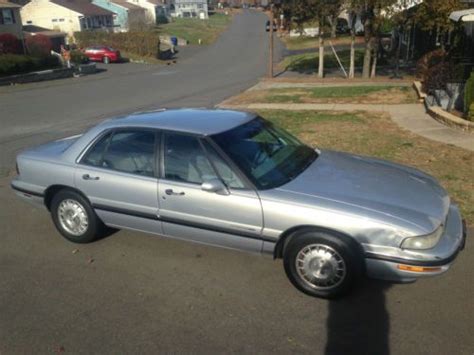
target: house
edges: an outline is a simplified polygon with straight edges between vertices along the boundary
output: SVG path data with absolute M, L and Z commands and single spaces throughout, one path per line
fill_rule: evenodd
M 143 8 L 146 10 L 146 23 L 151 24 L 156 24 L 169 17 L 169 11 L 168 7 L 164 1 L 158 0 L 125 0 L 128 2 Z
M 128 31 L 131 27 L 146 23 L 146 9 L 124 0 L 92 0 L 92 3 L 100 7 L 115 13 L 113 19 L 114 31 L 121 32 Z
M 22 22 L 20 14 L 20 10 L 21 6 L 4 0 L 0 0 L 0 33 L 9 33 L 15 35 L 17 38 L 21 38 L 22 32 Z
M 173 17 L 188 18 L 194 18 L 207 19 L 209 18 L 208 11 L 208 4 L 207 0 L 173 0 L 171 7 L 171 14 Z
M 73 37 L 74 32 L 89 30 L 100 30 L 113 31 L 113 19 L 114 13 L 110 11 L 93 4 L 88 0 L 32 0 L 21 8 L 21 14 L 24 25 L 34 25 L 66 33 L 68 36 Z

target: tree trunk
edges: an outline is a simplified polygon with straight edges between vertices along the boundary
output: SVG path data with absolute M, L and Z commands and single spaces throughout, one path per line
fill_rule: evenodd
M 355 77 L 355 29 L 353 26 L 351 29 L 351 37 L 350 56 L 350 63 L 349 74 L 349 78 L 352 79 Z
M 323 38 L 324 33 L 320 30 L 319 41 L 319 60 L 318 77 L 320 78 L 324 78 L 324 44 L 325 46 L 324 40 L 324 36 Z
M 373 50 L 373 56 L 371 72 L 370 76 L 371 78 L 375 78 L 376 76 L 376 71 L 378 55 L 378 40 Z
M 370 76 L 371 63 L 372 55 L 372 47 L 373 43 L 371 38 L 370 40 L 366 42 L 365 54 L 364 55 L 363 70 L 362 77 L 368 79 Z
M 331 38 L 336 38 L 337 34 L 336 31 L 337 33 L 337 18 L 332 18 L 331 25 Z

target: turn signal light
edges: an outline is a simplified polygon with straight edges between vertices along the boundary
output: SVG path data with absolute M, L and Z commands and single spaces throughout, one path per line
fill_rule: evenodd
M 400 264 L 399 265 L 398 263 L 397 268 L 404 271 L 419 272 L 438 272 L 442 270 L 442 268 L 440 267 L 427 267 L 415 266 Z

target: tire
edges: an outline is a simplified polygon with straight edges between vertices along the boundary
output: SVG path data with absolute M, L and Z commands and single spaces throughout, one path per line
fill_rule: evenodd
M 293 235 L 283 251 L 284 267 L 288 278 L 297 289 L 311 296 L 322 298 L 335 298 L 349 292 L 361 278 L 364 272 L 364 259 L 362 249 L 358 243 L 346 236 L 338 233 L 310 230 L 306 230 Z
M 110 58 L 106 56 L 104 56 L 103 59 L 103 63 L 106 64 L 110 64 Z
M 87 200 L 80 194 L 72 190 L 64 189 L 56 193 L 52 200 L 50 209 L 52 218 L 56 228 L 67 240 L 76 243 L 89 243 L 94 241 L 100 237 L 106 228 L 102 222 L 97 216 Z M 70 215 L 75 213 L 76 217 Z

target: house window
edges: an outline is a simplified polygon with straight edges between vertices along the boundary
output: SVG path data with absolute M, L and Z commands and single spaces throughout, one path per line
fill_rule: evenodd
M 55 19 L 52 19 L 52 22 L 57 22 L 59 20 Z
M 59 19 L 59 22 L 64 22 L 66 20 L 62 19 Z
M 32 21 L 30 20 L 25 22 L 28 24 L 32 24 Z
M 15 19 L 14 14 L 12 9 L 2 9 L 0 12 L 0 24 L 7 25 L 15 24 Z

